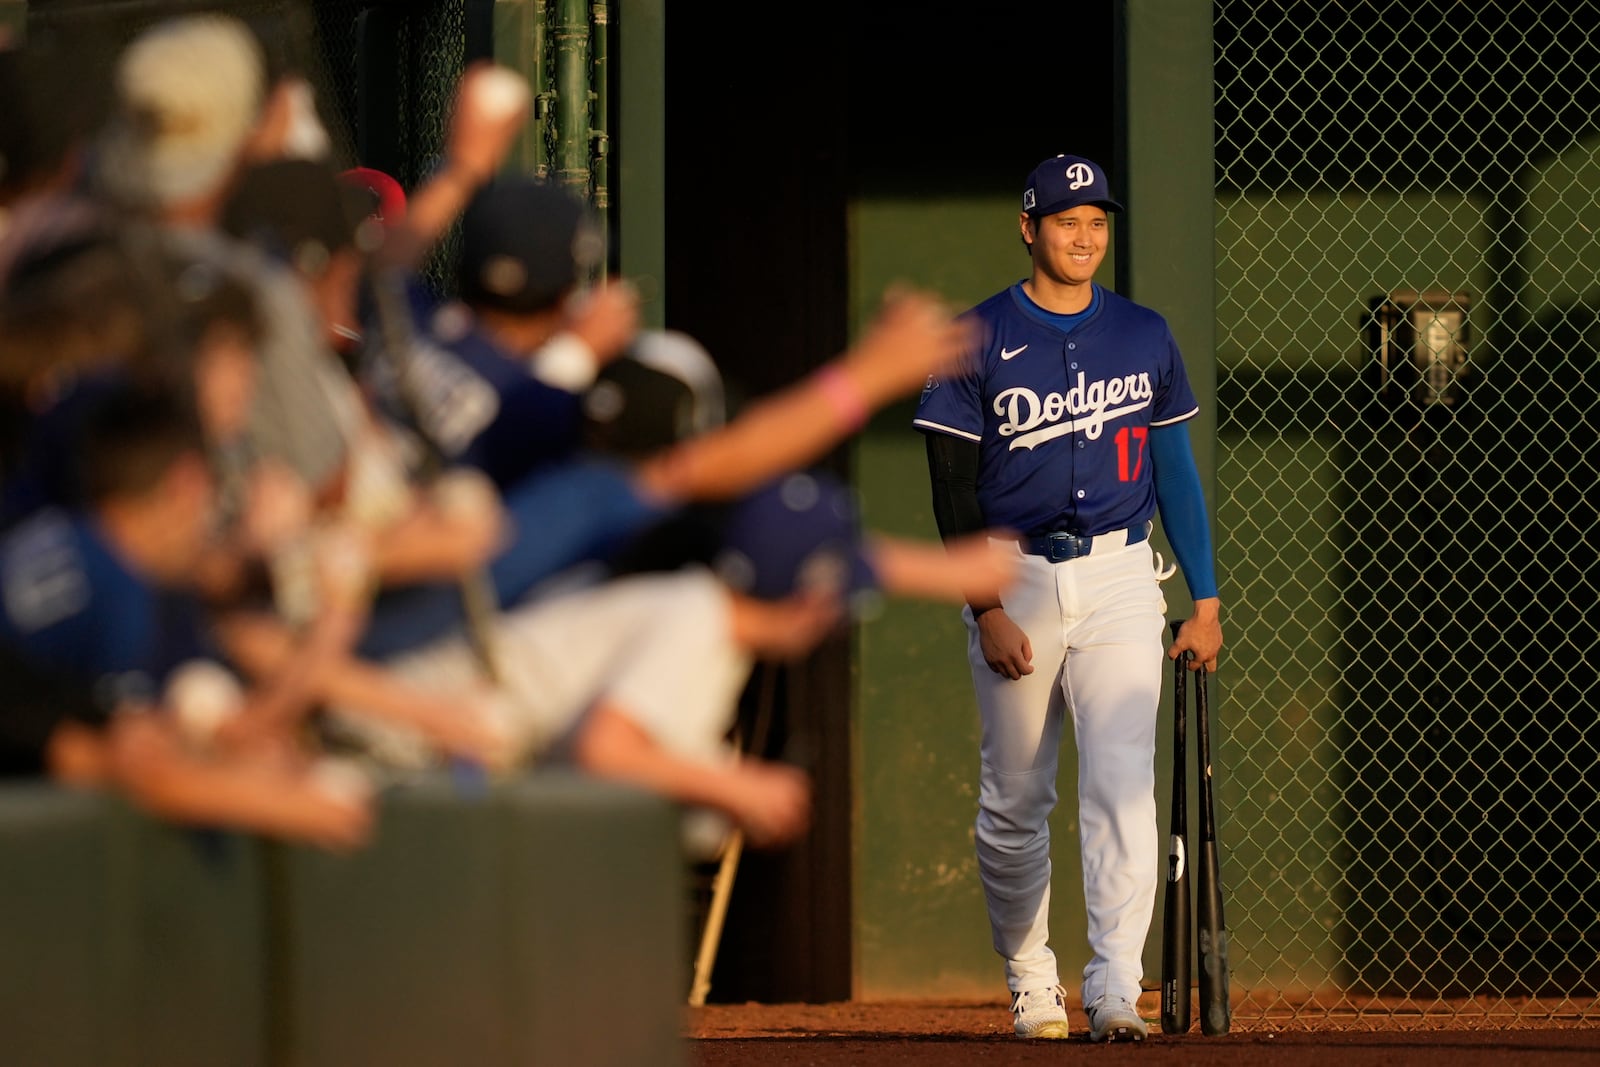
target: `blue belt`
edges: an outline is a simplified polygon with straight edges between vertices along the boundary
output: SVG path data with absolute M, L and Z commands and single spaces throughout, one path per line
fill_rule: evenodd
M 1045 557 L 1052 562 L 1060 562 L 1090 555 L 1098 542 L 1102 551 L 1139 543 L 1145 540 L 1149 532 L 1149 523 L 1141 523 L 1136 526 L 1093 536 L 1078 535 L 1066 532 L 1055 532 L 1018 538 L 1019 548 L 1023 553 Z

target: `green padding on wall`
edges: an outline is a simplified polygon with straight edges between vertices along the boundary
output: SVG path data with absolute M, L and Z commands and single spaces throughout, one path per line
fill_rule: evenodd
M 656 797 L 551 773 L 497 788 L 475 799 L 458 795 L 448 779 L 425 779 L 385 795 L 377 839 L 361 853 L 339 857 L 286 848 L 278 871 L 285 1017 L 281 1020 L 284 1062 L 300 1067 L 380 1062 L 387 1067 L 456 1063 L 477 1065 L 674 1063 L 681 1025 L 677 1009 L 686 986 L 680 918 L 685 892 L 675 810 Z M 617 1025 L 595 1007 L 596 997 L 620 994 L 628 1001 L 627 1025 Z
M 253 836 L 212 831 L 178 829 L 124 812 L 131 864 L 127 904 L 132 921 L 136 949 L 131 957 L 117 961 L 137 1034 L 140 1063 L 157 1067 L 250 1067 L 267 1063 L 264 1041 L 266 1020 L 263 845 Z
M 681 1027 L 689 980 L 684 915 L 688 886 L 677 808 L 658 796 L 549 771 L 484 791 L 459 793 L 449 778 L 424 778 L 383 795 L 375 840 L 358 853 L 339 855 L 237 835 L 179 829 L 147 819 L 117 802 L 37 784 L 0 786 L 0 1060 L 32 1067 L 308 1067 L 312 1065 L 650 1065 L 682 1065 Z
M 116 1002 L 107 957 L 112 951 L 110 901 L 115 891 L 108 805 L 91 798 L 33 785 L 8 785 L 0 789 L 0 1029 L 6 1057 L 17 1063 L 48 1065 L 101 1065 L 119 1062 L 110 1052 L 129 1031 L 125 1006 Z
M 509 898 L 518 905 L 505 932 L 525 995 L 512 1014 L 525 1055 L 518 1064 L 644 1065 L 674 1067 L 684 1062 L 680 1026 L 691 977 L 683 921 L 688 884 L 677 809 L 653 797 L 619 788 L 608 790 L 569 776 L 547 775 L 512 786 L 506 793 Z
M 260 878 L 253 840 L 179 830 L 156 824 L 113 801 L 36 784 L 9 784 L 0 789 L 0 985 L 0 1025 L 6 1062 L 39 1067 L 58 1065 L 240 1065 L 264 1064 Z
M 357 854 L 342 856 L 285 848 L 275 878 L 282 905 L 277 918 L 286 1010 L 284 1059 L 297 1067 L 381 1062 L 392 1067 L 447 1063 L 495 1064 L 509 1062 L 510 1046 L 505 1024 L 512 997 L 503 929 L 506 922 L 501 850 L 493 795 L 476 804 L 463 803 L 446 780 L 429 780 L 385 795 L 372 842 Z

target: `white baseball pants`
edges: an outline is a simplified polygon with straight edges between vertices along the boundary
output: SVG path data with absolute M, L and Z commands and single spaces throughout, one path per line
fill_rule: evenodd
M 976 822 L 976 847 L 995 949 L 1004 959 L 1008 986 L 1013 992 L 1058 984 L 1057 960 L 1048 943 L 1051 868 L 1049 816 L 1055 806 L 1058 754 L 1066 712 L 1070 711 L 1078 757 L 1078 819 L 1090 957 L 1083 973 L 1083 1004 L 1109 992 L 1135 1002 L 1140 992 L 1143 948 L 1151 920 L 1161 861 L 1154 790 L 1155 729 L 1161 688 L 1166 608 L 1148 540 L 1058 563 L 1024 554 L 1018 578 L 1002 597 L 1007 614 L 1026 632 L 1032 647 L 1034 672 L 1014 681 L 992 671 L 985 662 L 970 609 L 962 609 L 969 633 L 969 658 L 982 724 L 979 812 Z

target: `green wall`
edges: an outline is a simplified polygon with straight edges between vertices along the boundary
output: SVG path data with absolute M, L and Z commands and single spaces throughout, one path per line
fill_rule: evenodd
M 1216 202 L 1217 353 L 1219 366 L 1229 373 L 1273 368 L 1328 369 L 1343 363 L 1355 368 L 1365 359 L 1362 330 L 1370 298 L 1392 288 L 1466 290 L 1474 297 L 1469 311 L 1472 338 L 1482 339 L 1490 315 L 1482 299 L 1493 276 L 1486 255 L 1491 238 L 1481 205 L 1461 194 L 1426 190 L 1406 195 L 1326 192 L 1221 193 Z
M 1522 267 L 1529 281 L 1523 299 L 1535 314 L 1545 309 L 1600 299 L 1600 198 L 1594 191 L 1600 188 L 1600 138 L 1590 136 L 1555 157 L 1535 175 L 1528 190 L 1527 240 Z

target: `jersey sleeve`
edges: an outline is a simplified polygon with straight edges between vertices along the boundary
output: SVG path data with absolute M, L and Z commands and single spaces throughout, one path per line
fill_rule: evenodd
M 1218 596 L 1214 553 L 1204 493 L 1186 426 L 1173 424 L 1150 433 L 1149 443 L 1154 470 L 1155 490 L 1164 530 L 1182 569 L 1192 598 L 1197 600 Z
M 965 353 L 958 371 L 944 375 L 931 375 L 923 388 L 913 420 L 913 427 L 925 433 L 940 433 L 980 443 L 983 435 L 984 414 L 982 407 L 982 349 Z
M 1157 392 L 1151 423 L 1153 427 L 1172 425 L 1186 421 L 1198 414 L 1199 408 L 1178 345 L 1164 321 L 1161 326 L 1162 336 L 1162 352 L 1159 370 L 1160 387 Z

